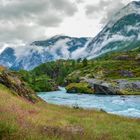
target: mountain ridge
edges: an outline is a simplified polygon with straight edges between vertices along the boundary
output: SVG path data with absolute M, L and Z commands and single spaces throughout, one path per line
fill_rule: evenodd
M 76 53 L 86 45 L 90 39 L 91 38 L 83 38 L 85 37 L 80 38 L 64 36 L 56 36 L 49 39 L 40 41 L 36 41 L 28 45 L 24 45 L 17 47 L 10 47 L 10 46 L 4 49 L 0 55 L 0 64 L 17 70 L 20 69 L 24 69 L 28 70 L 32 69 L 42 63 L 59 59 L 68 59 L 72 58 L 77 57 Z M 11 56 L 12 60 L 9 59 L 5 56 Z
M 140 43 L 140 8 L 139 4 L 140 2 L 136 2 L 134 1 L 130 3 L 112 17 L 112 18 L 103 29 L 89 44 L 86 50 L 88 51 L 88 56 L 89 58 L 93 58 L 105 53 L 116 50 L 120 48 L 122 49 L 122 50 L 126 48 L 129 49 L 129 47 L 126 47 L 131 45 L 135 46 L 134 42 L 135 44 Z M 129 41 L 129 43 L 125 43 L 128 41 Z M 103 50 L 104 52 L 101 51 Z
M 10 68 L 17 70 L 21 69 L 30 70 L 34 68 L 42 63 L 50 61 L 54 61 L 60 59 L 77 59 L 82 58 L 92 59 L 100 56 L 106 53 L 110 53 L 116 51 L 125 51 L 133 49 L 137 47 L 140 43 L 140 2 L 136 1 L 133 1 L 127 5 L 114 15 L 112 18 L 103 29 L 96 37 L 92 38 L 83 37 L 79 38 L 66 36 L 62 35 L 57 35 L 48 39 L 39 41 L 35 41 L 29 44 L 21 45 L 15 45 L 14 47 L 10 46 L 8 46 L 1 52 L 0 57 L 0 65 L 3 65 Z

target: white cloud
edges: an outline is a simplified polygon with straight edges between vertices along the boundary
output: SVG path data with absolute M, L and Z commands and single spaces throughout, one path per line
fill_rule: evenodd
M 101 16 L 101 18 L 100 23 L 104 25 L 106 23 L 111 19 L 111 17 L 123 7 L 124 7 L 126 3 L 125 4 L 122 0 L 118 0 L 114 2 L 114 0 L 100 0 L 98 4 L 94 5 L 93 3 L 93 5 L 91 4 L 86 6 L 86 14 L 89 18 L 93 18 Z
M 83 36 L 88 37 L 94 37 L 101 29 L 104 24 L 109 20 L 113 13 L 117 11 L 123 6 L 133 0 L 116 0 L 118 1 L 110 0 L 98 0 L 94 1 L 88 0 L 0 0 L 0 37 L 0 42 L 11 41 L 17 40 L 30 41 L 44 39 L 48 37 L 53 36 L 57 34 L 65 34 L 71 36 L 79 37 Z
M 46 30 L 51 27 L 56 27 L 60 25 L 66 17 L 70 17 L 74 15 L 77 11 L 77 7 L 75 3 L 70 0 L 38 0 L 22 0 L 24 1 L 18 0 L 4 0 L 6 1 L 0 0 L 1 3 L 0 8 L 0 31 L 1 33 L 0 37 L 0 41 L 13 40 L 17 39 L 28 40 L 43 38 L 45 35 L 45 30 Z
M 63 58 L 68 59 L 70 54 L 68 50 L 69 46 L 66 44 L 69 40 L 70 42 L 70 39 L 66 39 L 68 38 L 61 40 L 57 41 L 55 45 L 49 47 L 49 51 L 48 49 L 49 53 L 50 53 L 56 56 L 54 56 L 55 59 L 59 59 Z M 59 53 L 61 54 L 58 54 Z

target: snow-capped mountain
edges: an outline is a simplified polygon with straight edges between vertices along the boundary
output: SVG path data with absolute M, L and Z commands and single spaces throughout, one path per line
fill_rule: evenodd
M 99 56 L 108 52 L 129 50 L 136 47 L 140 44 L 140 1 L 138 2 L 132 2 L 130 3 L 112 17 L 112 18 L 99 34 L 94 38 L 77 38 L 65 36 L 55 36 L 49 39 L 41 41 L 36 41 L 30 44 L 9 44 L 1 45 L 0 48 L 2 48 L 0 51 L 0 65 L 2 65 L 15 69 L 24 69 L 28 70 L 32 69 L 42 63 L 59 59 L 75 59 L 87 57 L 89 59 L 91 59 Z
M 140 0 L 139 2 L 135 2 L 135 1 L 130 3 L 117 13 L 116 13 L 104 28 L 89 44 L 85 51 L 88 52 L 87 58 L 88 56 L 89 60 L 91 58 L 93 58 L 105 53 L 113 51 L 119 51 L 131 49 L 137 46 L 137 44 L 140 44 Z
M 40 41 L 36 41 L 30 44 L 7 44 L 5 49 L 4 49 L 0 55 L 0 65 L 4 65 L 4 66 L 12 68 L 17 70 L 20 69 L 30 70 L 42 63 L 59 59 L 76 59 L 80 57 L 81 57 L 81 52 L 84 47 L 91 41 L 91 38 L 74 38 L 66 36 L 55 36 L 51 38 L 46 40 Z

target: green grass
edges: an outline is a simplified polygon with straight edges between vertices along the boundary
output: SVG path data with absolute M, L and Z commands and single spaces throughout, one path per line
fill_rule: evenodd
M 137 58 L 137 57 L 140 53 L 140 49 L 137 49 L 132 51 L 126 52 L 118 52 L 110 54 L 106 54 L 106 55 L 101 57 L 94 60 L 89 60 L 87 64 L 88 65 L 84 67 L 80 67 L 79 65 L 79 68 L 68 75 L 66 79 L 71 82 L 75 82 L 76 77 L 77 78 L 84 77 L 94 78 L 109 79 L 126 79 L 131 78 L 140 80 L 140 60 L 135 59 Z M 121 71 L 129 71 L 133 75 L 132 77 L 126 76 L 121 74 Z M 126 61 L 125 59 L 123 60 L 117 58 L 123 56 L 127 56 Z
M 73 83 L 77 83 L 78 80 L 78 83 L 84 79 L 96 79 L 111 83 L 115 85 L 117 80 L 125 80 L 133 82 L 134 81 L 140 81 L 140 60 L 138 59 L 137 59 L 140 53 L 140 49 L 135 49 L 135 50 L 127 52 L 116 52 L 111 54 L 107 54 L 99 58 L 93 60 L 89 60 L 87 63 L 87 65 L 83 67 L 79 67 L 79 68 L 75 70 L 66 77 L 66 80 L 68 84 Z M 138 90 L 129 88 L 131 89 L 126 89 L 122 91 L 122 94 L 127 95 L 140 95 L 140 92 L 138 88 Z M 74 88 L 74 85 L 73 86 Z
M 74 109 L 62 106 L 59 106 L 48 104 L 40 100 L 40 101 L 34 104 L 29 102 L 21 97 L 13 95 L 10 90 L 0 85 L 0 139 L 9 140 L 23 140 L 21 139 L 30 140 L 139 140 L 140 132 L 140 119 L 132 119 L 118 116 L 114 115 L 110 115 L 106 113 L 93 110 Z
M 140 77 L 135 77 L 137 78 L 125 78 L 129 81 L 140 81 Z

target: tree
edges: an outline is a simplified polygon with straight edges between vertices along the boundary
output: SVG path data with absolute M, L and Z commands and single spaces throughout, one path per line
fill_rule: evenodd
M 82 62 L 84 67 L 87 66 L 88 62 L 86 58 L 84 58 Z
M 78 58 L 77 61 L 77 63 L 80 63 L 81 62 L 81 58 Z
M 75 68 L 75 60 L 72 60 L 72 68 Z

